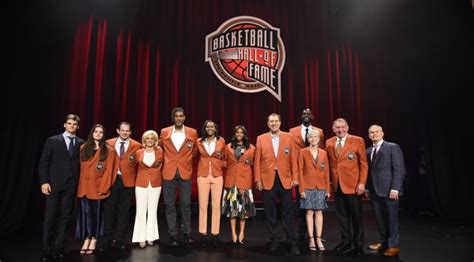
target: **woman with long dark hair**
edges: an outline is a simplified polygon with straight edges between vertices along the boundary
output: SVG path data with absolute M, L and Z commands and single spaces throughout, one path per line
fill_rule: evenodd
M 230 143 L 226 145 L 226 150 L 227 170 L 224 188 L 223 208 L 222 209 L 223 214 L 230 218 L 230 222 L 232 233 L 232 241 L 235 246 L 240 246 L 244 244 L 244 232 L 246 219 L 255 216 L 255 206 L 252 192 L 253 172 L 253 163 L 255 148 L 249 141 L 247 131 L 244 126 L 239 125 L 234 128 L 233 135 Z M 237 219 L 239 219 L 240 230 L 238 236 L 236 230 Z
M 104 235 L 103 206 L 103 200 L 109 196 L 112 179 L 112 174 L 114 170 L 115 159 L 114 150 L 106 145 L 104 136 L 105 128 L 100 124 L 96 124 L 91 130 L 86 142 L 81 146 L 80 153 L 80 175 L 77 195 L 79 199 L 79 210 L 77 214 L 76 237 L 85 239 L 79 254 L 91 254 L 95 251 L 98 237 Z

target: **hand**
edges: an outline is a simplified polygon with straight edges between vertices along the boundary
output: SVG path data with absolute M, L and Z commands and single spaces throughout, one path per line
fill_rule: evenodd
M 51 187 L 49 183 L 45 183 L 41 185 L 41 192 L 46 195 L 50 195 L 51 189 Z
M 306 196 L 304 192 L 302 192 L 301 194 L 300 192 L 300 196 L 302 199 L 306 199 Z
M 244 194 L 245 193 L 245 189 L 238 189 L 240 193 L 240 194 Z
M 291 184 L 291 188 L 292 187 L 299 185 L 298 181 L 296 180 L 292 180 L 290 186 Z
M 327 192 L 326 194 L 327 198 L 330 198 L 331 196 L 330 192 Z
M 256 184 L 256 188 L 260 191 L 262 191 L 262 185 L 260 181 L 257 181 Z
M 390 199 L 393 200 L 398 200 L 399 198 L 399 193 L 397 191 L 391 190 L 389 196 Z
M 105 195 L 101 192 L 98 192 L 99 197 L 100 196 Z
M 365 185 L 363 184 L 358 184 L 356 191 L 357 195 L 362 195 L 365 191 Z

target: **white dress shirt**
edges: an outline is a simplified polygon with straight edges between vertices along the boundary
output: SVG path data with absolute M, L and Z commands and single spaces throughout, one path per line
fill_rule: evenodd
M 172 131 L 171 138 L 171 139 L 177 151 L 179 151 L 184 142 L 186 138 L 185 131 L 185 127 L 183 126 L 182 130 L 176 130 L 174 126 Z

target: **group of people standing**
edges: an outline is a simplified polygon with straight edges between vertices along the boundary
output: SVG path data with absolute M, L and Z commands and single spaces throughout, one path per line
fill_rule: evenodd
M 220 136 L 218 125 L 212 120 L 204 121 L 200 136 L 195 129 L 184 125 L 185 117 L 183 108 L 177 107 L 171 111 L 172 126 L 163 128 L 159 134 L 151 129 L 143 133 L 141 144 L 131 138 L 131 123 L 121 122 L 117 128 L 117 137 L 105 140 L 105 127 L 98 123 L 92 128 L 86 142 L 76 135 L 80 120 L 77 115 L 67 114 L 64 123 L 65 132 L 47 139 L 39 163 L 39 174 L 42 193 L 46 195 L 46 206 L 43 227 L 43 261 L 64 256 L 65 231 L 77 195 L 76 237 L 84 240 L 80 254 L 93 254 L 97 248 L 97 239 L 102 236 L 100 250 L 106 250 L 113 246 L 125 250 L 124 233 L 128 220 L 132 196 L 135 190 L 136 212 L 132 241 L 143 248 L 159 239 L 157 211 L 160 196 L 163 191 L 170 246 L 193 243 L 195 239 L 191 235 L 191 205 L 193 159 L 198 157 L 197 180 L 199 207 L 199 244 L 220 247 L 220 219 L 222 214 L 230 219 L 232 244 L 237 247 L 245 244 L 245 220 L 256 215 L 252 188 L 262 191 L 265 221 L 271 237 L 270 250 L 275 251 L 279 248 L 281 237 L 278 230 L 277 199 L 280 201 L 282 224 L 293 255 L 301 254 L 296 240 L 303 234 L 307 236 L 309 251 L 325 250 L 322 237 L 323 219 L 322 211 L 327 208 L 327 198 L 334 194 L 337 218 L 342 240 L 335 250 L 341 253 L 363 254 L 362 196 L 366 191 L 367 181 L 379 226 L 381 241 L 368 246 L 374 250 L 384 250 L 384 255 L 395 255 L 399 253 L 398 236 L 398 197 L 402 192 L 403 177 L 405 173 L 402 154 L 398 145 L 384 141 L 382 127 L 374 125 L 369 128 L 369 136 L 374 145 L 366 149 L 363 138 L 348 134 L 348 123 L 342 118 L 335 119 L 332 128 L 335 135 L 324 143 L 323 130 L 312 125 L 313 116 L 310 109 L 304 109 L 301 116 L 302 124 L 285 132 L 280 130 L 281 116 L 274 113 L 267 117 L 268 132 L 257 136 L 256 147 L 250 143 L 246 128 L 240 124 L 234 128 L 230 144 Z M 292 197 L 293 187 L 297 190 L 297 204 L 304 213 L 296 212 Z M 208 237 L 208 214 L 209 194 L 211 198 L 211 229 Z M 178 224 L 176 205 L 178 193 L 181 216 Z

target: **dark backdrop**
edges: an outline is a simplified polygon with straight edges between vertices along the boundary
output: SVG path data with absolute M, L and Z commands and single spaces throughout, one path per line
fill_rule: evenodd
M 58 1 L 48 0 L 37 2 L 21 1 L 9 4 L 4 20 L 4 48 L 6 71 L 2 108 L 6 115 L 6 124 L 2 133 L 0 211 L 0 232 L 15 232 L 25 225 L 41 223 L 43 202 L 37 179 L 37 163 L 43 144 L 48 136 L 62 132 L 63 117 L 70 112 L 78 113 L 82 119 L 79 135 L 85 138 L 94 122 L 104 123 L 108 137 L 115 136 L 115 128 L 118 121 L 127 120 L 133 124 L 133 138 L 139 140 L 143 131 L 170 126 L 169 115 L 172 106 L 184 106 L 188 125 L 200 130 L 204 119 L 216 120 L 224 137 L 229 141 L 233 125 L 246 124 L 253 144 L 257 135 L 267 130 L 265 119 L 271 111 L 282 114 L 283 130 L 299 124 L 299 116 L 303 108 L 311 107 L 316 116 L 315 124 L 323 128 L 328 138 L 331 134 L 331 120 L 341 116 L 348 120 L 351 133 L 366 138 L 368 125 L 375 123 L 383 125 L 386 139 L 400 144 L 405 154 L 408 172 L 405 183 L 404 208 L 416 212 L 427 210 L 449 219 L 468 219 L 473 207 L 469 190 L 471 179 L 465 171 L 463 148 L 465 118 L 468 98 L 464 93 L 472 86 L 473 50 L 473 12 L 469 1 L 373 1 L 314 0 L 304 1 L 277 0 L 273 1 L 149 1 Z M 282 103 L 267 93 L 245 94 L 229 89 L 218 80 L 204 60 L 204 38 L 226 20 L 239 15 L 256 16 L 281 29 L 281 35 L 286 48 L 287 59 L 282 75 Z

